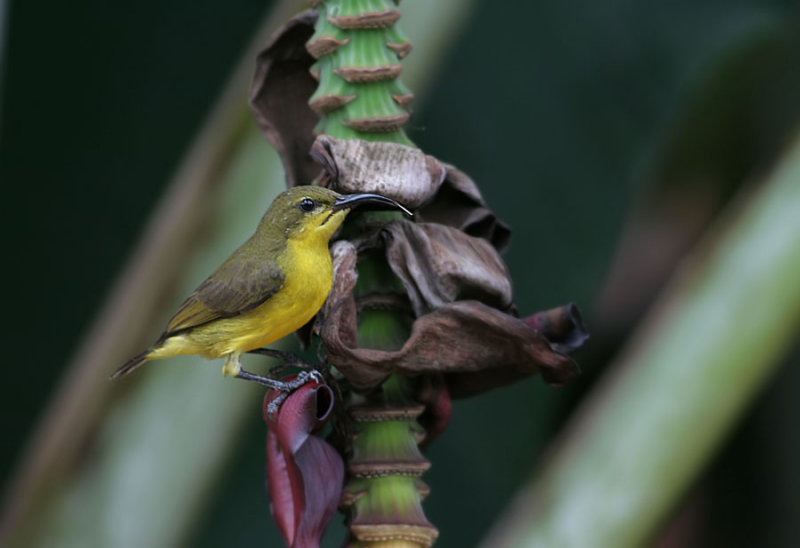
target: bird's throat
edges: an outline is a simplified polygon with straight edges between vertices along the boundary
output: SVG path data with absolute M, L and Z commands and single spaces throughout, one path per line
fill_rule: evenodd
M 304 234 L 303 236 L 307 238 L 320 238 L 325 246 L 327 246 L 329 240 L 342 224 L 347 215 L 348 210 L 340 210 L 338 211 L 329 211 L 327 215 L 323 215 L 320 223 L 307 232 L 311 234 Z

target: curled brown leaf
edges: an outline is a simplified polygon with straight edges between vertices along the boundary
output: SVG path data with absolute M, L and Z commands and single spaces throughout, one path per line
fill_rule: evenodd
M 431 312 L 417 317 L 412 326 L 410 336 L 399 350 L 391 351 L 358 347 L 357 326 L 357 306 L 352 291 L 358 278 L 355 273 L 356 249 L 352 244 L 342 244 L 336 249 L 337 273 L 329 299 L 320 314 L 317 325 L 331 363 L 345 375 L 354 388 L 364 390 L 377 386 L 390 374 L 413 376 L 441 372 L 452 395 L 456 397 L 466 395 L 537 373 L 551 384 L 563 384 L 578 374 L 577 365 L 567 356 L 555 350 L 541 333 L 516 317 L 475 300 L 464 300 L 446 303 Z
M 320 172 L 320 168 L 308 154 L 314 139 L 313 130 L 319 119 L 307 102 L 317 87 L 317 82 L 308 72 L 315 59 L 306 51 L 305 44 L 313 34 L 317 15 L 316 10 L 307 10 L 294 17 L 275 33 L 268 44 L 257 57 L 256 69 L 250 91 L 250 104 L 257 122 L 268 141 L 273 145 L 280 155 L 285 169 L 288 186 L 311 183 Z
M 390 142 L 373 142 L 356 139 L 338 139 L 322 134 L 315 140 L 311 152 L 312 156 L 323 166 L 330 176 L 331 185 L 336 190 L 344 193 L 373 192 L 398 200 L 409 208 L 416 209 L 433 197 L 444 179 L 446 171 L 443 165 L 433 157 L 423 153 L 420 149 Z

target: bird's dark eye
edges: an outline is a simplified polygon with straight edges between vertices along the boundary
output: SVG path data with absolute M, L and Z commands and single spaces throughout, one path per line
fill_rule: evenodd
M 312 199 L 308 198 L 304 198 L 299 202 L 299 206 L 302 211 L 306 212 L 310 212 L 314 209 L 316 204 Z

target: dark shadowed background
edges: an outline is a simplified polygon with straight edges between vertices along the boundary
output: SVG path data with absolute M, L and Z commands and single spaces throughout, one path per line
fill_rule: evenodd
M 517 486 L 529 477 L 571 406 L 586 392 L 626 334 L 606 327 L 594 304 L 607 276 L 628 211 L 652 182 L 648 176 L 673 119 L 692 92 L 733 51 L 797 28 L 797 2 L 774 0 L 647 2 L 476 2 L 465 29 L 444 58 L 410 122 L 410 137 L 427 152 L 462 168 L 479 183 L 490 205 L 513 229 L 512 245 L 505 256 L 514 280 L 517 305 L 523 315 L 574 300 L 583 310 L 594 338 L 576 357 L 587 374 L 569 387 L 554 389 L 535 379 L 455 405 L 451 427 L 428 451 L 434 468 L 424 477 L 433 490 L 424 507 L 441 531 L 440 546 L 473 546 L 503 509 Z M 86 0 L 29 2 L 17 0 L 5 5 L 0 122 L 0 178 L 3 194 L 3 372 L 0 387 L 0 479 L 4 484 L 14 472 L 22 448 L 69 359 L 136 241 L 150 212 L 270 3 L 262 0 L 149 0 L 119 4 Z M 772 546 L 789 546 L 800 540 L 800 427 L 798 355 L 780 372 L 692 494 L 694 512 L 699 512 L 692 539 L 703 545 L 750 546 L 765 540 Z M 189 546 L 261 545 L 274 534 L 263 487 L 264 426 L 255 400 L 253 418 L 242 439 L 235 465 L 227 468 L 207 503 Z M 796 120 L 799 65 L 796 57 L 762 85 L 780 90 L 763 127 L 753 129 L 755 146 L 776 147 L 776 120 Z M 722 104 L 730 89 L 722 84 L 707 105 Z M 405 61 L 408 66 L 427 53 L 417 48 Z

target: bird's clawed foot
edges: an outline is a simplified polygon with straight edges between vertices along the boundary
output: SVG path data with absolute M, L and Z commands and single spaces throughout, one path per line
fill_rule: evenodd
M 291 392 L 311 381 L 319 383 L 323 383 L 323 377 L 321 373 L 317 371 L 302 371 L 291 381 L 274 381 L 268 378 L 267 380 L 280 383 L 283 388 L 277 388 L 281 393 L 271 400 L 267 406 L 267 412 L 269 417 L 274 419 L 278 412 L 281 405 Z M 261 378 L 255 375 L 251 377 Z M 249 375 L 249 373 L 243 372 Z
M 319 383 L 324 383 L 323 374 L 318 371 L 314 370 L 312 366 L 300 358 L 290 353 L 266 348 L 261 348 L 250 352 L 278 358 L 284 361 L 283 366 L 289 365 L 306 369 L 300 372 L 291 381 L 280 381 L 275 379 L 254 374 L 242 369 L 239 359 L 239 354 L 235 353 L 228 356 L 223 367 L 223 375 L 230 376 L 254 382 L 280 392 L 270 403 L 267 410 L 270 416 L 275 415 L 279 409 L 281 404 L 291 392 L 311 381 Z

